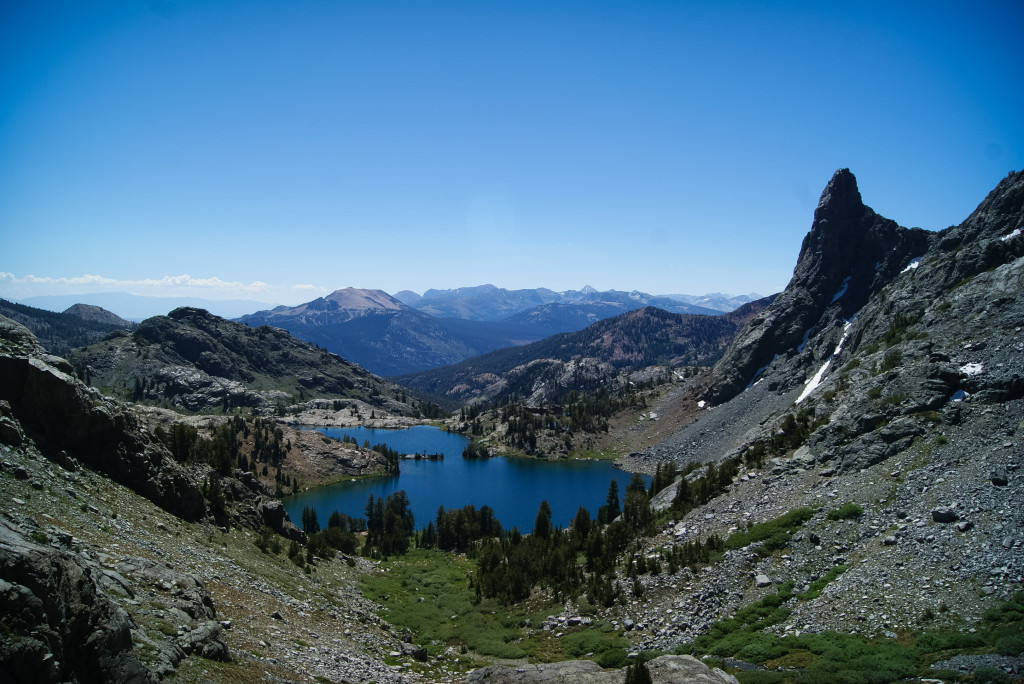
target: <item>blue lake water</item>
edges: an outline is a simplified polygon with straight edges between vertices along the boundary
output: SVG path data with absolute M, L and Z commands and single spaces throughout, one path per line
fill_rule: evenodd
M 456 509 L 471 504 L 478 507 L 489 505 L 506 530 L 515 526 L 525 533 L 531 531 L 540 502 L 547 499 L 552 509 L 552 522 L 565 528 L 583 505 L 595 519 L 599 507 L 604 505 L 611 478 L 618 480 L 620 502 L 632 475 L 615 468 L 607 461 L 567 461 L 551 462 L 537 459 L 499 457 L 477 460 L 463 459 L 461 455 L 469 439 L 431 426 L 417 426 L 403 431 L 363 428 L 320 428 L 324 434 L 340 439 L 347 434 L 361 445 L 368 440 L 371 445 L 384 443 L 401 453 L 444 453 L 444 460 L 400 460 L 400 476 L 371 478 L 311 489 L 285 499 L 283 503 L 293 522 L 300 523 L 303 507 L 315 508 L 320 526 L 325 526 L 329 516 L 335 510 L 353 517 L 365 517 L 365 505 L 369 496 L 382 497 L 404 489 L 409 498 L 417 530 L 436 520 L 437 508 Z

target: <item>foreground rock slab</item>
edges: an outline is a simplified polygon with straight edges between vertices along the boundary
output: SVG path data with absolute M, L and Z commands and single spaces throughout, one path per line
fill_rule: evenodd
M 510 684 L 620 684 L 625 681 L 626 669 L 605 670 L 591 660 L 574 660 L 548 664 L 528 665 L 516 667 L 502 666 L 493 666 L 481 669 L 469 674 L 465 680 L 469 683 Z M 719 669 L 710 668 L 692 656 L 680 656 L 669 655 L 656 658 L 646 663 L 654 684 L 738 684 L 738 680 Z

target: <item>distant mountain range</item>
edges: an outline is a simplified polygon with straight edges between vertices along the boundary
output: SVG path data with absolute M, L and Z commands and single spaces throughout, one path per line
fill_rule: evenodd
M 684 295 L 658 296 L 636 291 L 628 292 L 612 290 L 600 292 L 589 286 L 579 290 L 557 292 L 544 288 L 509 290 L 488 284 L 479 286 L 444 290 L 429 289 L 421 296 L 409 291 L 398 292 L 394 297 L 412 308 L 434 316 L 489 321 L 500 320 L 541 306 L 566 305 L 592 307 L 605 314 L 599 317 L 604 318 L 631 310 L 651 306 L 678 313 L 715 314 L 734 309 L 752 299 L 745 297 L 732 306 L 723 303 L 729 297 L 715 293 L 701 297 Z M 714 307 L 701 301 L 714 302 Z
M 449 290 L 429 290 L 422 296 L 404 290 L 396 298 L 379 290 L 347 288 L 295 307 L 280 306 L 236 319 L 251 326 L 268 325 L 284 328 L 295 336 L 317 344 L 382 376 L 407 374 L 452 364 L 494 350 L 537 341 L 555 334 L 580 330 L 598 321 L 652 305 L 673 313 L 720 315 L 722 311 L 665 297 L 636 292 L 598 292 L 592 288 L 558 293 L 547 289 L 511 290 L 487 285 Z
M 646 307 L 600 321 L 578 331 L 558 334 L 526 345 L 501 349 L 449 366 L 397 377 L 399 384 L 432 396 L 439 401 L 453 406 L 481 402 L 504 403 L 517 396 L 532 406 L 559 400 L 569 391 L 603 385 L 612 389 L 625 377 L 622 372 L 657 366 L 709 366 L 719 359 L 735 335 L 747 322 L 771 303 L 773 297 L 767 297 L 720 316 L 671 313 L 654 307 Z
M 21 303 L 43 310 L 64 311 L 74 306 L 102 308 L 114 319 L 139 321 L 183 307 L 196 308 L 253 326 L 272 325 L 333 352 L 382 376 L 400 375 L 445 366 L 498 349 L 530 343 L 561 333 L 578 331 L 598 321 L 650 306 L 674 313 L 718 315 L 758 298 L 754 295 L 733 297 L 716 293 L 701 296 L 681 295 L 653 295 L 636 291 L 598 291 L 590 286 L 560 293 L 544 288 L 510 290 L 491 285 L 427 291 L 422 295 L 405 290 L 393 296 L 379 290 L 347 288 L 296 306 L 276 306 L 249 300 L 218 300 L 148 297 L 119 293 L 30 297 Z M 90 338 L 70 343 L 58 343 L 60 353 L 94 340 Z M 44 345 L 50 339 L 44 331 L 36 331 Z
M 762 299 L 762 295 L 755 293 L 744 295 L 733 296 L 721 293 L 711 293 L 700 296 L 680 294 L 664 295 L 669 298 L 693 305 L 707 308 L 722 312 L 727 312 L 735 310 L 745 304 Z

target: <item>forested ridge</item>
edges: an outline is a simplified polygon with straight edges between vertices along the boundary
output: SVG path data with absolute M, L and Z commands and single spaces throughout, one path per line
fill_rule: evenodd
M 72 314 L 54 312 L 0 299 L 0 314 L 26 326 L 36 337 L 41 345 L 52 354 L 63 357 L 72 349 L 90 344 L 102 339 L 116 330 L 134 329 L 135 323 L 115 324 L 86 319 Z
M 596 364 L 607 364 L 607 370 L 596 370 L 599 375 L 610 376 L 622 370 L 633 370 L 653 366 L 707 366 L 715 363 L 744 322 L 770 302 L 769 298 L 743 306 L 730 314 L 717 316 L 671 313 L 651 306 L 597 322 L 581 331 L 558 334 L 534 343 L 494 351 L 450 366 L 397 377 L 396 381 L 453 405 L 471 399 L 473 392 L 500 378 L 505 382 L 497 401 L 503 401 L 513 394 L 527 396 L 534 385 L 562 372 L 564 365 L 574 361 L 591 360 Z

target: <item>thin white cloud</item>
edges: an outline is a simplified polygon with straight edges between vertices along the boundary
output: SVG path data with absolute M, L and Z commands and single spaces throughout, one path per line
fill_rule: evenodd
M 9 272 L 0 272 L 0 297 L 11 299 L 24 299 L 29 297 L 47 295 L 86 294 L 104 292 L 126 292 L 134 295 L 158 297 L 196 297 L 215 300 L 234 299 L 252 299 L 290 303 L 299 294 L 314 292 L 325 293 L 327 289 L 311 284 L 299 284 L 288 286 L 275 286 L 259 280 L 248 283 L 225 280 L 215 276 L 200 278 L 188 274 L 168 275 L 158 278 L 134 279 L 118 279 L 95 274 L 67 277 L 42 277 L 31 275 L 19 276 Z

